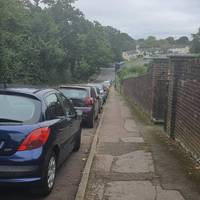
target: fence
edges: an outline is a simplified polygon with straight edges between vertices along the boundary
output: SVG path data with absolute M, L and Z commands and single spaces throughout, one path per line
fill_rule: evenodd
M 126 96 L 130 98 L 133 102 L 145 112 L 147 113 L 151 113 L 152 103 L 152 88 L 151 81 L 152 75 L 150 71 L 148 74 L 135 78 L 130 78 L 124 81 L 123 84 L 123 91 L 125 95 Z
M 126 80 L 123 83 L 124 94 L 129 97 L 146 112 L 151 115 L 151 118 L 155 121 L 164 122 L 164 127 L 167 133 L 173 138 L 179 141 L 187 150 L 191 152 L 196 159 L 200 161 L 200 89 L 200 59 L 192 56 L 172 56 L 168 58 L 164 58 L 154 59 L 151 72 L 146 75 L 139 77 Z

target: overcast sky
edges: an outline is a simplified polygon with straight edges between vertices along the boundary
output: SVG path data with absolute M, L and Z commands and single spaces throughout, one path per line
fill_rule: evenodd
M 145 38 L 150 35 L 153 35 L 159 38 L 164 38 L 170 36 L 179 37 L 185 35 L 189 36 L 197 31 L 200 26 L 200 0 L 78 0 L 75 4 L 85 15 L 89 19 L 93 21 L 96 20 L 105 25 L 110 25 L 120 30 L 129 34 L 134 38 Z

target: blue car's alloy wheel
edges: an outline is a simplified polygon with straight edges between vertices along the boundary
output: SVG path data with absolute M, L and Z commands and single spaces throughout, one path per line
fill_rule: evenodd
M 32 191 L 38 193 L 41 195 L 45 196 L 49 194 L 52 190 L 55 182 L 56 172 L 56 156 L 54 152 L 50 153 L 46 160 L 45 165 L 43 169 L 43 177 L 41 183 L 43 183 L 34 189 L 37 189 Z
M 53 187 L 55 179 L 56 171 L 56 161 L 54 156 L 52 156 L 49 161 L 48 170 L 47 181 L 48 179 L 48 186 L 50 190 L 52 187 Z

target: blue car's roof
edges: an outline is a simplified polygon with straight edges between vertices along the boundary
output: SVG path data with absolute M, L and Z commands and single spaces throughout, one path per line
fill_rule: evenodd
M 34 98 L 41 99 L 44 94 L 52 91 L 55 91 L 55 89 L 39 88 L 33 87 L 29 87 L 23 86 L 25 87 L 12 87 L 0 88 L 0 92 L 3 93 L 10 93 L 22 95 L 29 96 Z

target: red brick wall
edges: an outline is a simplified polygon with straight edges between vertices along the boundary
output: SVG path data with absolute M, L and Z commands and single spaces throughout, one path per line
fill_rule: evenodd
M 152 118 L 156 121 L 164 122 L 164 121 L 166 117 L 167 102 L 168 96 L 168 85 L 169 79 L 168 81 L 169 65 L 169 59 L 167 58 L 158 58 L 153 60 L 153 78 L 152 82 L 153 90 L 153 99 L 152 103 L 153 103 L 152 107 L 153 111 L 152 114 Z
M 185 147 L 188 150 L 194 155 L 196 159 L 200 159 L 200 59 L 196 58 L 197 59 L 188 59 L 186 63 L 182 63 L 181 69 L 177 83 L 177 97 L 175 111 L 175 119 L 174 132 L 175 138 L 181 142 Z M 177 63 L 176 59 L 174 62 Z
M 123 89 L 125 96 L 127 96 L 144 111 L 150 114 L 153 119 L 164 119 L 165 131 L 173 138 L 181 142 L 181 143 L 196 159 L 200 161 L 200 59 L 192 56 L 172 56 L 168 59 L 154 59 L 153 68 L 152 66 L 151 72 L 143 76 L 128 79 L 123 82 Z

